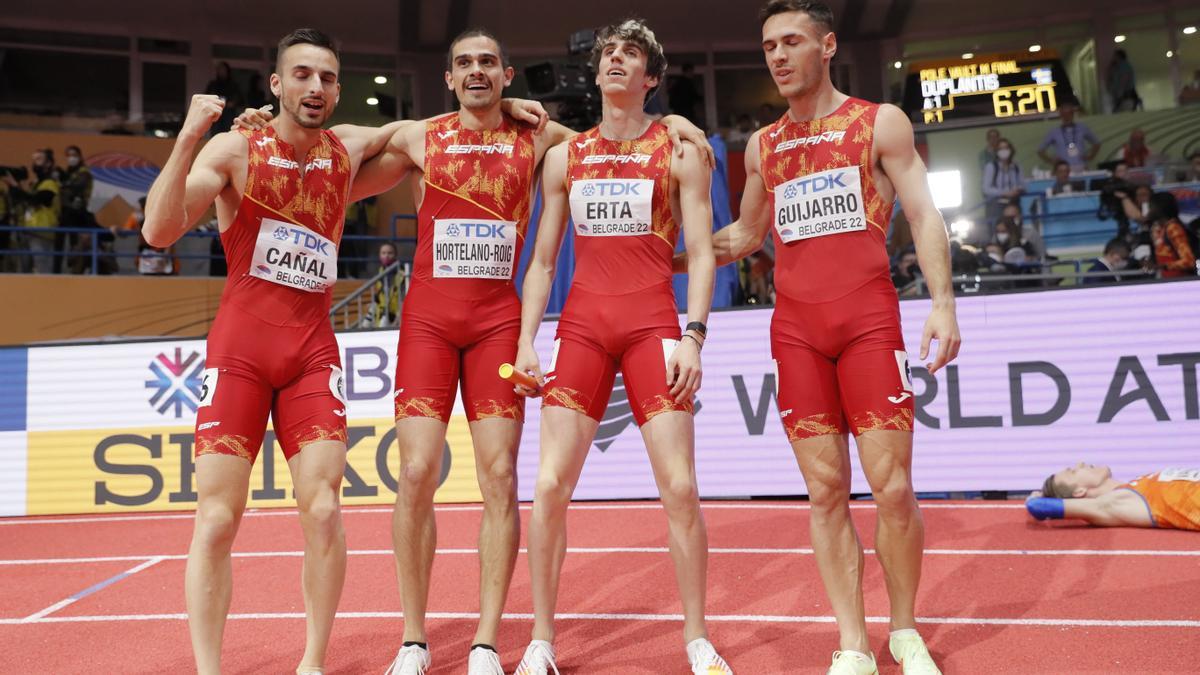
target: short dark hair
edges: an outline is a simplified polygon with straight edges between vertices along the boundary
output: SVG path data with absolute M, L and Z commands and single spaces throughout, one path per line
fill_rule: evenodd
M 1127 256 L 1130 252 L 1130 248 L 1127 242 L 1122 238 L 1118 237 L 1110 240 L 1106 243 L 1103 251 L 1103 255 L 1108 255 L 1111 253 L 1118 251 L 1124 251 Z
M 765 24 L 768 19 L 779 14 L 794 12 L 802 12 L 807 14 L 813 22 L 821 26 L 828 32 L 834 32 L 834 17 L 831 8 L 823 2 L 812 0 L 770 0 L 759 12 L 760 23 Z
M 1064 165 L 1070 167 L 1070 163 L 1065 160 L 1060 160 L 1062 159 L 1055 161 L 1053 169 L 1056 170 L 1059 166 Z
M 74 151 L 81 156 L 83 155 L 81 148 L 77 145 L 68 145 L 65 149 L 66 152 Z
M 455 46 L 460 42 L 467 39 L 478 37 L 486 38 L 494 42 L 498 49 L 502 67 L 508 68 L 510 64 L 507 52 L 503 44 L 496 36 L 486 29 L 477 27 L 466 30 L 456 36 L 450 43 L 447 52 L 446 66 L 447 70 L 451 70 L 453 63 L 453 51 Z
M 667 61 L 662 46 L 657 40 L 654 33 L 642 19 L 631 17 L 601 28 L 597 32 L 590 60 L 593 70 L 599 70 L 599 63 L 605 47 L 611 40 L 622 40 L 636 45 L 646 54 L 646 75 L 657 79 L 660 85 L 667 69 Z M 657 87 L 647 92 L 647 98 L 653 95 Z
M 304 44 L 313 45 L 331 51 L 340 63 L 340 55 L 338 45 L 332 37 L 321 31 L 311 28 L 299 28 L 281 38 L 277 46 L 276 70 L 280 70 L 280 60 L 284 52 L 292 46 Z
M 1160 191 L 1151 193 L 1149 203 L 1152 211 L 1155 211 L 1161 219 L 1177 219 L 1179 216 L 1179 209 L 1178 202 L 1174 194 L 1168 191 Z

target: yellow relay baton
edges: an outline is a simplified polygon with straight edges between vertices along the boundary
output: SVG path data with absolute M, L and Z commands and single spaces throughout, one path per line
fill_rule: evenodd
M 512 364 L 504 363 L 499 368 L 499 376 L 504 379 L 516 385 L 523 386 L 536 391 L 540 390 L 540 386 L 534 378 L 526 373 L 517 370 Z

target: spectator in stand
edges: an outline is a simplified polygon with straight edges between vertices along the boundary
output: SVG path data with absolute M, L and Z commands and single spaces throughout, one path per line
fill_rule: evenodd
M 214 79 L 209 82 L 204 93 L 221 97 L 224 101 L 224 106 L 220 117 L 217 123 L 213 124 L 211 134 L 229 131 L 236 116 L 242 112 L 245 106 L 245 97 L 237 83 L 233 78 L 230 64 L 223 61 L 217 64 Z
M 13 233 L 7 230 L 0 229 L 0 273 L 17 272 L 18 266 L 15 256 L 7 254 L 11 247 L 11 243 L 14 239 Z M 13 210 L 8 183 L 0 180 L 0 228 L 11 227 L 13 223 Z
M 760 249 L 745 259 L 746 273 L 746 304 L 771 304 L 772 290 L 772 274 L 774 267 L 774 259 L 766 250 Z
M 1150 198 L 1148 216 L 1153 253 L 1154 266 L 1163 278 L 1172 278 L 1197 275 L 1196 254 L 1189 239 L 1189 233 L 1179 219 L 1178 203 L 1171 192 L 1156 192 Z
M 365 268 L 368 261 L 364 260 L 369 253 L 366 244 L 359 237 L 367 235 L 370 229 L 371 223 L 375 222 L 377 211 L 376 207 L 377 197 L 371 196 L 348 204 L 344 224 L 344 234 L 339 253 L 338 265 L 340 278 L 362 278 L 368 276 Z
M 742 114 L 738 115 L 736 126 L 727 133 L 727 142 L 731 147 L 744 148 L 745 144 L 753 134 L 755 127 L 752 118 L 747 114 Z
M 66 148 L 65 157 L 67 166 L 61 173 L 61 203 L 62 207 L 61 224 L 63 228 L 96 228 L 94 218 L 88 209 L 93 187 L 93 177 L 83 158 L 81 150 L 78 146 L 73 145 Z M 91 251 L 90 235 L 78 233 L 61 233 L 55 237 L 55 249 L 63 252 L 70 251 Z M 71 273 L 81 273 L 84 267 L 83 260 L 78 256 L 70 258 L 69 265 Z M 56 256 L 54 262 L 55 274 L 61 271 L 64 257 Z M 92 268 L 88 260 L 87 269 Z
M 1022 263 L 1028 260 L 1037 258 L 1036 252 L 1031 243 L 1022 236 L 1022 228 L 1014 223 L 1011 217 L 1005 217 L 996 223 L 995 234 L 991 243 L 995 243 L 1004 249 L 1006 262 L 1014 258 L 1008 253 L 1014 249 L 1020 249 L 1024 252 L 1019 258 Z
M 362 320 L 362 327 L 384 328 L 396 326 L 399 315 L 400 301 L 400 291 L 404 275 L 403 269 L 398 267 L 394 273 L 385 275 L 375 283 L 372 292 L 372 300 L 366 316 Z M 396 245 L 385 241 L 378 250 L 380 270 L 382 272 L 395 263 L 398 257 Z
M 1071 181 L 1072 168 L 1071 164 L 1064 160 L 1058 160 L 1054 165 L 1053 173 L 1055 181 L 1047 190 L 1047 196 L 1052 196 L 1082 191 L 1082 186 L 1077 182 Z
M 901 291 L 907 288 L 922 276 L 914 245 L 909 245 L 902 250 L 897 260 L 892 267 L 892 278 L 894 286 Z
M 246 107 L 251 108 L 260 108 L 271 102 L 263 87 L 263 78 L 260 72 L 256 71 L 250 74 L 246 95 Z
M 178 261 L 173 255 L 174 247 L 160 248 L 151 246 L 145 238 L 142 232 L 145 220 L 145 212 L 146 196 L 138 198 L 139 208 L 131 213 L 123 229 L 137 231 L 139 239 L 135 264 L 139 274 L 150 276 L 166 276 L 178 274 Z
M 1143 240 L 1139 243 L 1148 243 L 1147 238 L 1148 226 L 1150 222 L 1149 217 L 1153 191 L 1148 185 L 1137 185 L 1132 197 L 1125 191 L 1115 191 L 1114 195 L 1121 200 L 1122 209 L 1129 222 L 1127 236 L 1135 240 Z
M 1128 167 L 1137 168 L 1146 167 L 1153 155 L 1145 142 L 1145 132 L 1141 129 L 1134 129 L 1130 134 L 1129 140 L 1121 147 L 1121 159 Z
M 993 128 L 988 130 L 985 137 L 986 138 L 985 147 L 979 152 L 979 160 L 980 168 L 982 169 L 993 162 L 997 159 L 997 150 L 998 144 L 1001 138 L 999 130 Z
M 1116 49 L 1110 62 L 1107 73 L 1107 87 L 1113 103 L 1113 112 L 1132 111 L 1142 108 L 1142 101 L 1136 90 L 1136 75 L 1124 49 Z
M 1038 155 L 1047 165 L 1055 165 L 1059 160 L 1068 162 L 1073 172 L 1085 171 L 1088 163 L 1092 161 L 1100 150 L 1100 142 L 1093 132 L 1084 124 L 1076 122 L 1077 102 L 1068 98 L 1059 109 L 1061 124 L 1048 132 L 1038 149 Z
M 1200 104 L 1200 68 L 1194 72 L 1192 80 L 1183 87 L 1179 95 L 1179 105 Z
M 698 107 L 702 104 L 703 97 L 697 84 L 692 63 L 684 63 L 681 68 L 682 74 L 672 78 L 668 93 L 668 103 L 672 112 L 698 124 L 702 121 L 702 108 Z
M 1180 174 L 1179 182 L 1200 182 L 1200 150 L 1196 150 L 1189 155 L 1188 160 L 1188 168 Z
M 1020 166 L 1015 159 L 1015 149 L 1008 139 L 1001 138 L 997 141 L 994 159 L 983 167 L 983 177 L 982 190 L 986 200 L 986 216 L 989 221 L 995 220 L 1008 204 L 1019 204 L 1020 195 L 1024 192 L 1025 185 Z
M 760 128 L 771 125 L 779 119 L 781 115 L 776 110 L 772 104 L 768 103 L 763 103 L 760 107 L 755 117 L 756 128 Z
M 33 152 L 31 163 L 32 172 L 23 185 L 10 174 L 6 173 L 4 179 L 13 198 L 14 209 L 17 214 L 25 214 L 17 221 L 22 227 L 37 228 L 37 232 L 23 232 L 24 246 L 31 251 L 31 268 L 34 273 L 46 274 L 52 272 L 55 229 L 59 226 L 61 212 L 59 170 L 55 167 L 53 151 L 48 148 Z
M 1117 237 L 1106 243 L 1102 256 L 1096 259 L 1086 271 L 1090 273 L 1097 273 L 1104 272 L 1109 274 L 1102 276 L 1091 276 L 1083 279 L 1083 284 L 1101 284 L 1118 282 L 1122 280 L 1122 272 L 1128 271 L 1131 252 L 1129 245 L 1124 239 Z
M 1003 208 L 1001 215 L 1001 221 L 1008 224 L 1010 233 L 1018 237 L 1018 241 L 1023 248 L 1028 248 L 1029 255 L 1034 259 L 1040 261 L 1046 259 L 1047 253 L 1043 238 L 1035 225 L 1024 221 L 1019 203 L 1010 203 Z

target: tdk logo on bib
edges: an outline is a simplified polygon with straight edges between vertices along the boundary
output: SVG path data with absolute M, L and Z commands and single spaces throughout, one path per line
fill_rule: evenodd
M 577 234 L 585 236 L 640 236 L 652 233 L 651 227 L 654 181 L 647 179 L 585 179 L 572 181 L 569 198 L 572 219 L 576 225 Z
M 333 248 L 332 242 L 304 228 L 291 228 L 284 226 L 275 227 L 272 237 L 279 241 L 289 241 L 295 247 L 318 253 L 322 255 L 330 255 Z
M 827 172 L 806 177 L 789 182 L 784 189 L 784 198 L 791 199 L 799 195 L 815 194 L 832 189 L 844 189 L 848 187 L 846 180 L 847 170 L 838 170 L 833 173 Z
M 446 227 L 446 235 L 453 237 L 462 236 L 472 238 L 505 238 L 505 230 L 510 227 L 510 223 L 502 221 L 467 222 L 463 221 L 453 221 Z

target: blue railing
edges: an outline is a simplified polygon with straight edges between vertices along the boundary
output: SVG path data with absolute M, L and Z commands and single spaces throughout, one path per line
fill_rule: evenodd
M 44 260 L 85 258 L 84 272 L 98 275 L 105 260 L 119 261 L 139 258 L 142 254 L 135 245 L 140 233 L 135 230 L 111 230 L 97 227 L 30 227 L 0 226 L 0 232 L 10 236 L 9 248 L 0 250 L 0 260 L 17 258 L 19 268 L 33 267 L 32 262 L 36 257 Z M 415 220 L 415 214 L 393 214 L 390 225 L 391 236 L 344 234 L 338 264 L 361 265 L 364 269 L 377 261 L 376 248 L 384 243 L 415 244 L 415 238 L 398 236 L 400 220 Z M 200 229 L 188 232 L 173 247 L 170 257 L 183 261 L 224 261 L 224 254 L 210 252 L 211 240 L 219 236 L 214 229 Z M 29 248 L 21 239 L 30 236 L 45 238 L 54 237 L 56 243 L 60 241 L 67 249 L 55 249 L 52 243 L 44 250 Z M 114 239 L 126 241 L 133 240 L 132 248 L 125 246 L 105 246 Z M 89 237 L 89 244 L 81 250 L 77 246 L 84 236 Z M 346 255 L 348 251 L 356 250 L 361 243 L 362 247 L 360 255 Z M 137 273 L 135 269 L 117 271 L 117 273 Z M 407 258 L 405 251 L 399 250 L 400 258 Z M 184 276 L 209 276 L 205 273 Z M 29 265 L 20 264 L 28 259 Z

